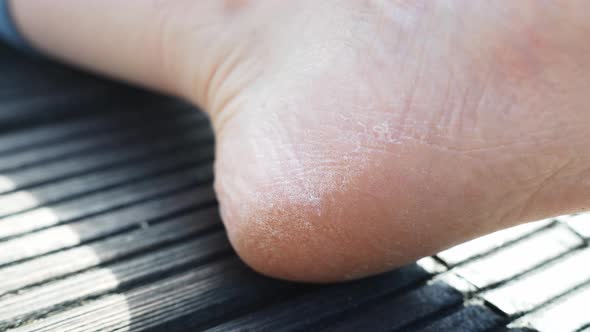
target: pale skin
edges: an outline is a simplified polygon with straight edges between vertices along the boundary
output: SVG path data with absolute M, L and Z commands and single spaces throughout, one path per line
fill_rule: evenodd
M 54 57 L 94 71 L 188 99 L 209 113 L 217 135 L 216 184 L 223 220 L 235 250 L 252 268 L 271 276 L 300 281 L 327 282 L 347 280 L 385 271 L 480 235 L 528 221 L 590 209 L 590 5 L 589 1 L 377 0 L 292 1 L 264 0 L 127 0 L 13 0 L 14 17 L 26 38 L 37 48 Z

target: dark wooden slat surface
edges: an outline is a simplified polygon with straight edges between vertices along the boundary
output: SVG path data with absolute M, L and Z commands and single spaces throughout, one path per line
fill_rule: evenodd
M 505 318 L 498 315 L 489 309 L 481 305 L 469 305 L 456 312 L 442 318 L 434 322 L 423 328 L 418 329 L 418 331 L 425 332 L 452 331 L 463 331 L 480 332 L 493 330 L 505 322 Z
M 359 309 L 352 315 L 342 318 L 332 326 L 327 327 L 322 331 L 391 331 L 407 329 L 409 325 L 427 319 L 442 311 L 461 304 L 463 299 L 462 294 L 449 286 L 441 283 L 435 283 L 417 289 L 397 297 L 393 297 Z
M 139 109 L 132 107 L 127 107 L 114 110 L 107 109 L 101 114 L 92 113 L 88 116 L 83 118 L 66 119 L 62 121 L 49 123 L 42 126 L 33 127 L 25 131 L 14 131 L 0 134 L 0 139 L 2 142 L 0 149 L 0 156 L 5 157 L 26 153 L 30 150 L 35 149 L 43 151 L 43 147 L 51 146 L 57 143 L 69 142 L 92 135 L 105 132 L 110 132 L 119 127 L 118 124 L 127 124 L 131 121 L 137 121 L 142 118 L 144 111 L 148 117 L 155 116 L 160 113 L 147 111 L 143 108 Z M 161 103 L 161 107 L 167 103 Z M 161 111 L 161 108 L 155 107 Z
M 17 189 L 5 194 L 0 194 L 0 204 L 3 210 L 0 214 L 4 217 L 9 214 L 23 212 L 44 205 L 56 203 L 94 192 L 108 189 L 141 180 L 148 177 L 156 177 L 192 165 L 192 166 L 209 163 L 213 157 L 213 151 L 208 147 L 201 149 L 193 146 L 157 154 L 157 158 L 151 158 L 128 164 L 121 165 L 117 167 L 103 169 L 93 172 L 36 186 L 27 190 Z M 32 196 L 36 199 L 26 199 Z M 196 151 L 202 153 L 194 153 Z
M 185 135 L 177 136 L 178 128 L 173 128 L 161 135 L 149 134 L 154 136 L 154 141 L 149 145 L 145 145 L 138 137 L 134 140 L 127 142 L 123 139 L 104 149 L 99 150 L 94 153 L 71 156 L 61 158 L 36 164 L 37 167 L 21 167 L 3 173 L 5 178 L 9 178 L 18 188 L 29 188 L 38 185 L 86 174 L 91 172 L 139 161 L 145 160 L 159 153 L 174 150 L 189 144 L 194 145 L 198 142 L 203 140 L 203 134 L 198 131 L 191 131 Z M 115 145 L 125 142 L 130 145 L 125 149 Z M 5 189 L 3 193 L 15 190 Z M 210 146 L 202 148 L 211 150 Z M 149 133 L 145 132 L 143 138 Z M 172 138 L 167 141 L 171 134 Z
M 133 231 L 109 237 L 99 241 L 39 257 L 25 262 L 0 269 L 0 273 L 3 277 L 0 281 L 0 296 L 8 292 L 17 290 L 46 281 L 59 278 L 113 261 L 176 241 L 181 240 L 207 230 L 221 229 L 221 225 L 217 215 L 216 206 L 206 208 L 194 208 L 179 215 L 173 215 L 163 222 L 145 227 L 140 227 Z
M 288 302 L 246 315 L 233 321 L 222 324 L 207 330 L 211 332 L 216 331 L 264 330 L 269 331 L 295 331 L 307 329 L 315 329 L 339 319 L 345 313 L 360 309 L 366 304 L 379 298 L 390 296 L 396 293 L 400 293 L 412 286 L 417 285 L 430 277 L 429 273 L 414 264 L 386 274 L 363 281 L 328 287 L 323 287 Z M 298 315 L 293 315 L 294 311 Z
M 95 269 L 66 278 L 46 283 L 42 286 L 29 289 L 0 300 L 0 307 L 5 308 L 0 315 L 0 320 L 6 324 L 39 315 L 55 307 L 102 294 L 131 283 L 136 283 L 155 275 L 203 260 L 213 255 L 229 251 L 229 246 L 223 234 L 219 232 L 218 233 L 180 243 L 161 249 L 151 255 L 134 258 L 100 268 Z
M 214 203 L 214 193 L 208 185 L 200 188 L 195 184 L 196 189 L 165 197 L 160 197 L 155 201 L 150 201 L 104 214 L 97 215 L 71 224 L 51 228 L 36 232 L 29 235 L 17 238 L 0 243 L 0 266 L 73 246 L 126 229 L 149 222 L 170 214 L 195 206 L 206 206 Z
M 42 207 L 6 217 L 1 219 L 0 238 L 15 236 L 87 217 L 118 210 L 132 205 L 139 202 L 155 199 L 170 193 L 202 183 L 211 181 L 211 169 L 209 165 L 201 168 L 189 167 L 174 173 L 144 180 L 83 196 L 70 200 Z M 85 209 L 79 209 L 82 205 Z
M 181 128 L 189 125 L 195 120 L 188 116 L 184 118 L 176 115 L 174 119 L 162 120 L 156 124 L 147 120 L 143 126 L 138 127 L 139 118 L 128 119 L 127 124 L 125 120 L 117 121 L 117 125 L 111 125 L 110 121 L 103 124 L 103 129 L 99 132 L 91 133 L 91 135 L 78 137 L 74 139 L 62 141 L 52 145 L 46 145 L 40 148 L 36 149 L 23 150 L 6 155 L 6 153 L 0 162 L 0 171 L 11 174 L 34 166 L 43 165 L 65 159 L 74 158 L 86 154 L 98 153 L 106 151 L 116 151 L 122 141 L 139 144 L 150 130 L 156 130 L 153 134 L 158 135 L 164 138 L 172 132 L 178 132 L 184 128 Z
M 305 285 L 269 279 L 250 270 L 233 253 L 220 221 L 212 185 L 213 135 L 205 116 L 184 102 L 110 82 L 40 59 L 31 60 L 0 45 L 0 243 L 0 331 L 318 331 L 523 331 L 527 328 L 579 332 L 590 327 L 590 317 L 575 308 L 589 307 L 590 264 L 584 264 L 588 255 L 588 227 L 581 222 L 585 215 L 544 221 L 503 231 L 453 248 L 394 271 L 363 280 L 335 285 Z M 539 286 L 552 281 L 551 287 Z

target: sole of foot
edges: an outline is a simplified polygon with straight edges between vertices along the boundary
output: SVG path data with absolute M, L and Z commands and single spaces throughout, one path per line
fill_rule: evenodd
M 390 1 L 268 2 L 262 1 L 232 6 L 223 31 L 211 45 L 212 62 L 188 51 L 200 63 L 183 62 L 198 69 L 189 81 L 194 100 L 210 111 L 217 135 L 216 188 L 229 238 L 240 256 L 256 270 L 275 277 L 301 281 L 326 282 L 349 280 L 385 271 L 480 235 L 527 221 L 577 211 L 589 206 L 590 181 L 586 180 L 590 163 L 587 151 L 589 135 L 590 58 L 586 56 L 589 45 L 582 45 L 570 29 L 576 10 L 555 10 L 551 4 L 528 2 L 493 4 L 482 1 Z

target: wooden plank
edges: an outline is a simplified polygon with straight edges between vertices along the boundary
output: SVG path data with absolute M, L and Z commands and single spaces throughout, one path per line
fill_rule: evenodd
M 171 173 L 177 169 L 185 168 L 189 166 L 196 167 L 201 164 L 211 163 L 213 159 L 213 147 L 198 149 L 194 146 L 182 146 L 177 149 L 156 154 L 145 160 L 140 160 L 135 162 L 84 174 L 79 176 L 49 183 L 24 190 L 14 191 L 7 194 L 0 194 L 0 217 L 22 212 L 86 194 L 118 186 L 167 173 Z M 10 181 L 8 177 L 4 181 Z
M 507 319 L 496 314 L 489 309 L 481 305 L 469 305 L 456 312 L 442 318 L 423 328 L 418 329 L 415 331 L 426 332 L 453 331 L 456 332 L 482 332 L 494 330 L 506 322 Z
M 525 224 L 503 230 L 475 239 L 443 251 L 437 254 L 437 257 L 445 262 L 449 266 L 455 266 L 465 262 L 476 257 L 487 254 L 512 242 L 516 241 L 537 231 L 551 224 L 553 220 L 544 220 Z
M 30 149 L 20 149 L 16 151 L 9 151 L 1 154 L 0 169 L 1 173 L 17 173 L 23 169 L 46 164 L 86 154 L 108 151 L 116 152 L 125 146 L 132 146 L 141 140 L 145 143 L 169 136 L 171 132 L 181 130 L 189 126 L 202 127 L 207 127 L 207 122 L 199 119 L 193 119 L 189 113 L 184 116 L 177 115 L 172 119 L 164 121 L 160 124 L 153 124 L 148 126 L 130 125 L 126 126 L 119 122 L 115 125 L 102 124 L 100 132 L 90 130 L 83 135 L 79 135 L 69 139 L 60 139 L 51 144 L 51 142 L 37 142 L 30 140 L 33 145 Z M 147 130 L 151 130 L 155 133 L 148 135 Z M 150 121 L 148 115 L 146 121 Z
M 368 304 L 378 298 L 398 293 L 411 286 L 427 279 L 431 275 L 418 265 L 409 265 L 398 270 L 374 277 L 344 284 L 322 287 L 312 290 L 310 293 L 260 311 L 253 312 L 244 316 L 208 329 L 209 332 L 233 331 L 292 331 L 315 330 L 320 322 L 328 320 L 333 317 L 337 317 L 344 312 L 349 312 Z
M 192 326 L 194 330 L 212 320 L 219 319 L 226 315 L 293 292 L 299 285 L 266 278 L 244 268 L 242 264 L 231 260 L 221 271 L 214 273 L 209 272 L 209 277 L 202 277 L 203 270 L 220 270 L 220 264 L 211 264 L 199 269 L 191 270 L 184 273 L 163 279 L 127 292 L 105 297 L 98 300 L 86 303 L 79 307 L 62 312 L 15 330 L 21 331 L 143 331 L 158 326 L 166 325 L 159 330 L 175 330 Z M 178 318 L 185 318 L 181 322 Z
M 74 94 L 66 91 L 60 92 L 56 92 L 50 95 L 29 95 L 28 98 L 12 98 L 7 100 L 3 100 L 0 115 L 0 125 L 15 124 L 19 124 L 15 121 L 33 117 L 35 114 L 46 113 L 56 114 L 71 113 L 81 106 L 94 104 L 101 99 L 108 92 L 103 89 L 98 89 L 91 87 L 82 87 Z
M 197 206 L 206 206 L 215 203 L 215 195 L 210 185 L 204 185 L 191 190 L 178 192 L 172 195 L 130 206 L 105 214 L 97 215 L 66 225 L 50 228 L 21 237 L 6 241 L 0 243 L 0 266 L 71 247 L 134 227 L 139 227 L 167 216 Z
M 393 297 L 376 304 L 366 306 L 355 311 L 349 315 L 340 318 L 332 324 L 321 329 L 323 331 L 339 331 L 343 332 L 350 331 L 390 331 L 403 330 L 409 325 L 423 320 L 436 313 L 454 306 L 460 305 L 463 300 L 462 294 L 444 283 L 436 282 L 435 283 L 422 287 L 398 297 Z
M 203 133 L 197 131 L 185 136 L 173 135 L 169 139 L 165 139 L 148 144 L 137 142 L 137 145 L 102 151 L 96 151 L 96 153 L 79 155 L 71 158 L 67 158 L 50 162 L 20 171 L 12 172 L 5 172 L 3 177 L 13 183 L 12 187 L 18 190 L 28 189 L 32 187 L 82 175 L 104 169 L 132 163 L 148 159 L 152 156 L 164 152 L 177 150 L 191 145 L 195 147 L 195 153 L 212 150 L 208 140 L 210 136 L 203 137 Z M 207 143 L 203 145 L 197 144 L 198 142 Z
M 525 316 L 510 324 L 511 327 L 530 327 L 541 332 L 577 332 L 590 325 L 590 316 L 589 312 L 590 304 L 590 283 L 584 287 L 576 290 L 567 296 L 558 300 L 539 310 Z
M 79 72 L 73 73 L 73 70 L 62 70 L 57 73 L 62 75 L 69 71 L 68 79 L 52 77 L 47 77 L 41 78 L 40 75 L 43 71 L 47 75 L 46 66 L 36 66 L 30 64 L 26 66 L 18 65 L 8 68 L 2 63 L 0 69 L 2 73 L 0 80 L 0 102 L 17 98 L 26 98 L 32 95 L 41 95 L 45 96 L 65 93 L 76 94 L 82 91 L 90 89 L 100 90 L 113 89 L 113 84 L 108 83 L 103 80 L 96 79 L 81 79 Z M 83 75 L 87 78 L 90 75 Z M 5 59 L 0 59 L 3 63 Z
M 154 294 L 155 290 L 159 289 L 164 293 L 168 293 L 173 289 L 190 282 L 198 282 L 207 280 L 215 276 L 236 269 L 240 270 L 244 267 L 234 259 L 223 260 L 192 269 L 178 275 L 165 278 L 154 284 L 148 284 L 127 292 L 109 295 L 104 296 L 93 301 L 88 301 L 81 303 L 78 307 L 73 306 L 67 310 L 48 317 L 22 327 L 17 331 L 66 331 L 65 326 L 70 326 L 70 331 L 76 323 L 81 323 L 82 326 L 86 325 L 90 331 L 89 324 L 99 325 L 95 318 L 103 318 L 99 316 L 93 316 L 94 312 L 103 311 L 110 311 L 114 319 L 116 317 L 121 321 L 128 322 L 130 312 L 128 302 L 132 297 L 137 298 L 147 295 Z
M 116 260 L 176 241 L 198 234 L 204 231 L 221 228 L 221 222 L 218 215 L 217 206 L 206 208 L 200 208 L 178 215 L 171 216 L 160 223 L 143 227 L 118 235 L 109 237 L 103 240 L 39 257 L 22 263 L 0 268 L 0 296 L 33 285 L 53 279 L 59 278 Z M 149 218 L 160 217 L 156 216 L 145 216 Z
M 0 71 L 2 74 L 0 77 L 0 96 L 4 97 L 9 96 L 17 96 L 24 98 L 31 95 L 48 94 L 59 92 L 75 93 L 81 87 L 94 87 L 98 88 L 103 87 L 108 87 L 113 88 L 112 82 L 97 77 L 58 63 L 45 61 L 41 59 L 25 59 L 21 53 L 0 45 Z
M 558 224 L 503 248 L 486 256 L 460 266 L 453 271 L 480 289 L 489 287 L 493 285 L 513 278 L 565 253 L 583 245 L 583 241 L 574 233 L 564 225 Z
M 131 109 L 121 113 L 121 109 L 114 107 L 97 114 L 90 114 L 86 117 L 82 118 L 66 119 L 64 121 L 48 123 L 42 126 L 31 128 L 25 131 L 14 131 L 0 134 L 0 156 L 7 156 L 10 154 L 16 154 L 33 149 L 59 144 L 71 139 L 79 139 L 91 135 L 97 134 L 106 130 L 113 130 L 125 126 L 131 121 L 136 121 L 142 116 L 144 111 L 147 111 L 147 118 L 157 118 L 160 113 L 156 111 L 158 107 L 153 110 L 144 110 L 139 107 L 130 106 Z M 179 105 L 177 112 L 186 112 Z M 172 110 L 173 114 L 176 112 Z
M 168 119 L 157 121 L 154 114 L 150 115 L 149 111 L 144 118 L 147 123 L 139 122 L 136 115 L 127 119 L 110 119 L 117 121 L 112 123 L 95 120 L 100 125 L 100 130 L 90 131 L 85 135 L 78 136 L 73 139 L 60 140 L 50 145 L 45 144 L 33 149 L 21 149 L 2 154 L 0 161 L 0 170 L 3 174 L 21 170 L 26 167 L 44 164 L 58 160 L 74 157 L 81 154 L 88 154 L 94 151 L 106 150 L 112 147 L 114 152 L 122 146 L 129 146 L 140 141 L 146 143 L 152 141 L 158 137 L 164 137 L 169 136 L 171 132 L 177 132 L 189 126 L 206 127 L 207 123 L 197 117 L 185 112 L 174 114 Z M 5 149 L 12 147 L 5 145 Z
M 170 246 L 141 256 L 103 267 L 98 268 L 22 291 L 17 294 L 0 299 L 0 328 L 16 325 L 20 321 L 27 320 L 45 313 L 54 308 L 102 294 L 104 294 L 151 277 L 156 276 L 189 265 L 198 265 L 210 258 L 225 252 L 230 252 L 230 247 L 223 232 L 217 233 Z
M 483 293 L 481 296 L 486 300 L 507 314 L 513 316 L 528 312 L 544 304 L 578 286 L 590 281 L 590 248 L 585 248 L 571 253 L 566 256 L 539 269 L 525 275 L 521 278 L 511 281 L 506 284 Z
M 132 119 L 128 119 L 131 123 L 121 123 L 125 120 L 117 121 L 117 124 L 102 123 L 101 130 L 88 135 L 80 136 L 70 140 L 60 140 L 53 144 L 48 145 L 44 144 L 37 148 L 11 151 L 2 155 L 2 160 L 0 160 L 0 171 L 4 173 L 18 171 L 24 168 L 72 157 L 83 154 L 88 154 L 94 151 L 106 150 L 110 147 L 115 147 L 114 151 L 122 145 L 129 145 L 142 139 L 147 143 L 154 138 L 146 134 L 147 130 L 152 130 L 159 137 L 166 137 L 172 131 L 179 130 L 187 126 L 203 124 L 203 120 L 192 119 L 190 114 L 178 114 L 160 123 L 154 122 L 150 125 L 142 125 L 139 121 Z
M 452 271 L 447 271 L 449 272 L 442 273 L 434 277 L 433 280 L 442 282 L 454 288 L 462 293 L 466 297 L 471 297 L 480 290 L 469 282 L 463 278 Z
M 590 241 L 590 213 L 583 213 L 585 214 L 580 214 L 572 216 L 565 218 L 564 222 L 581 236 Z
M 106 107 L 133 102 L 139 98 L 146 98 L 145 103 L 154 98 L 144 93 L 133 92 L 132 90 L 118 90 L 110 88 L 102 88 L 82 87 L 74 93 L 59 92 L 49 95 L 30 95 L 25 98 L 15 98 L 7 100 L 3 100 L 0 115 L 0 131 L 7 132 L 5 131 L 21 130 L 51 122 L 59 121 L 64 118 L 85 117 L 87 113 L 93 113 L 98 112 Z
M 122 186 L 94 193 L 71 200 L 50 205 L 0 219 L 0 239 L 24 234 L 44 228 L 111 211 L 152 199 L 186 188 L 211 181 L 212 177 L 211 164 L 199 167 L 192 167 L 169 174 L 132 183 Z

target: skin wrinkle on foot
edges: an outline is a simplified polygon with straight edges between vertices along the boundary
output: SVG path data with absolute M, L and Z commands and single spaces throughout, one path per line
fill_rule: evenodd
M 269 211 L 280 208 L 271 202 L 289 202 L 294 205 L 312 209 L 318 217 L 322 215 L 322 201 L 327 194 L 342 191 L 348 186 L 353 178 L 362 171 L 358 166 L 354 168 L 350 165 L 359 165 L 359 161 L 365 161 L 364 157 L 359 155 L 360 149 L 339 156 L 346 161 L 337 163 L 345 165 L 344 169 L 332 165 L 330 160 L 323 160 L 314 155 L 321 154 L 318 147 L 317 151 L 309 150 L 310 145 L 306 141 L 313 138 L 310 129 L 303 129 L 303 149 L 306 149 L 305 155 L 298 155 L 295 151 L 292 144 L 283 145 L 280 152 L 272 153 L 265 149 L 255 152 L 257 159 L 274 160 L 273 155 L 278 155 L 279 164 L 274 167 L 266 167 L 272 172 L 277 172 L 281 179 L 289 179 L 288 182 L 269 182 L 269 186 L 281 186 L 281 195 L 272 190 L 266 192 L 262 191 L 254 193 L 256 197 L 255 201 L 264 204 L 268 204 Z M 272 113 L 271 117 L 268 121 L 275 123 L 283 123 Z M 307 228 L 312 225 L 306 220 L 300 220 L 300 224 Z M 342 139 L 353 141 L 357 138 L 342 135 Z M 314 163 L 313 167 L 305 167 L 308 162 Z M 283 174 L 284 170 L 290 170 L 292 174 Z M 269 222 L 256 218 L 258 223 Z M 306 170 L 304 174 L 297 170 Z M 316 177 L 319 181 L 310 180 Z M 290 102 L 282 101 L 280 102 L 287 104 Z M 275 196 L 269 198 L 270 193 Z M 255 150 L 260 148 L 254 145 Z M 321 161 L 320 165 L 314 164 Z M 355 144 L 359 146 L 360 142 Z
M 426 137 L 431 130 L 427 121 L 421 125 L 417 125 L 418 122 L 412 119 L 408 119 L 402 124 L 409 130 L 424 133 L 416 135 L 403 134 L 403 130 L 398 129 L 400 126 L 390 125 L 394 121 L 388 120 L 377 122 L 373 121 L 373 123 L 378 123 L 372 126 L 357 120 L 356 122 L 363 130 L 351 136 L 342 135 L 343 139 L 349 139 L 354 142 L 356 147 L 347 160 L 346 165 L 363 165 L 363 167 L 359 167 L 355 173 L 350 170 L 342 172 L 353 178 L 357 174 L 367 173 L 372 167 L 368 163 L 371 154 L 376 152 L 383 153 L 398 157 L 402 157 L 400 153 L 392 152 L 391 145 L 401 145 L 408 141 L 418 141 L 423 142 L 421 138 L 417 139 L 415 136 Z M 369 270 L 366 264 L 357 268 L 346 276 L 347 279 L 362 275 L 362 272 Z M 409 218 L 408 209 L 403 209 L 399 211 L 402 220 L 409 220 L 408 225 L 412 229 L 414 224 Z M 346 122 L 359 117 L 359 115 L 344 116 L 345 112 L 338 112 L 339 117 Z M 429 171 L 426 169 L 417 168 L 410 171 L 426 175 Z M 421 234 L 418 232 L 413 232 L 416 236 L 415 243 L 421 243 Z M 365 116 L 365 123 L 370 122 L 365 114 L 371 114 L 370 110 L 369 112 L 362 112 L 361 116 Z M 390 267 L 396 266 L 394 261 L 389 261 L 384 264 Z M 426 183 L 424 190 L 431 191 L 430 185 Z M 366 142 L 370 142 L 373 147 L 368 146 Z M 377 176 L 369 172 L 369 176 Z M 373 146 L 380 145 L 380 149 Z M 391 116 L 397 115 L 394 111 Z M 370 134 L 368 128 L 372 129 Z M 443 128 L 439 124 L 438 128 Z M 403 255 L 395 255 L 400 257 Z

